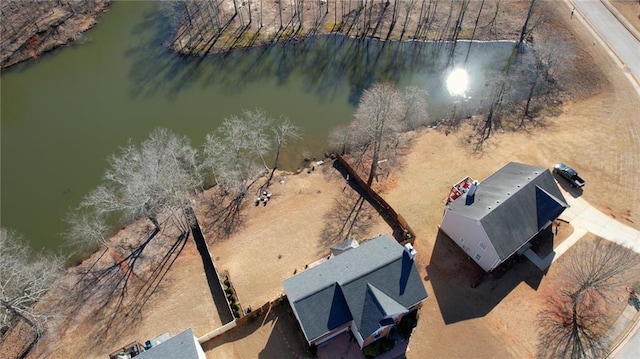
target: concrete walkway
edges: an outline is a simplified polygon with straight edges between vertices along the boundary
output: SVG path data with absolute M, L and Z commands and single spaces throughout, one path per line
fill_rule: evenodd
M 574 232 L 554 250 L 556 254 L 554 261 L 569 248 L 588 232 L 631 249 L 640 254 L 640 231 L 630 227 L 601 212 L 580 197 L 576 198 L 563 190 L 563 194 L 570 207 L 566 209 L 559 218 L 567 222 L 573 226 Z

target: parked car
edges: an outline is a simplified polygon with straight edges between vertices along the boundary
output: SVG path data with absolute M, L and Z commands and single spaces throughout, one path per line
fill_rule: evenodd
M 572 187 L 581 188 L 585 186 L 585 181 L 578 174 L 573 168 L 568 166 L 563 163 L 559 163 L 554 166 L 554 173 L 556 173 L 568 180 Z

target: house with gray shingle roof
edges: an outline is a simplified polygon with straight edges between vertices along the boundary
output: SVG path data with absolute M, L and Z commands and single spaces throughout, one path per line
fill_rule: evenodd
M 387 336 L 392 327 L 401 321 L 402 317 L 418 307 L 428 296 L 414 262 L 415 252 L 411 246 L 404 247 L 399 244 L 390 235 L 381 235 L 307 270 L 285 280 L 283 284 L 288 300 L 307 340 L 310 345 L 318 345 L 346 331 L 351 331 L 361 348 L 380 338 Z
M 192 359 L 205 359 L 206 357 L 202 348 L 196 337 L 195 337 L 191 328 L 188 329 L 160 343 L 141 353 L 134 358 L 139 359 Z
M 552 223 L 568 206 L 554 178 L 548 169 L 514 162 L 510 162 L 479 184 L 475 183 L 467 192 L 447 205 L 440 228 L 481 267 L 488 273 L 517 253 L 531 255 L 528 250 L 529 242 Z

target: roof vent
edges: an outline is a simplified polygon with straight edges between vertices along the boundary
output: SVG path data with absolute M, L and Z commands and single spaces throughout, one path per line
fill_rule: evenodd
M 478 187 L 480 183 L 476 180 L 471 185 L 466 195 L 465 204 L 466 206 L 473 204 L 475 199 L 475 194 Z
M 412 244 L 408 243 L 404 245 L 404 252 L 406 252 L 409 257 L 410 260 L 413 260 L 417 253 L 415 249 L 413 248 Z

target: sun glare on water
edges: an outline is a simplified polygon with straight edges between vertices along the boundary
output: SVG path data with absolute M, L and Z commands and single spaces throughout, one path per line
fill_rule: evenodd
M 466 70 L 459 68 L 452 71 L 447 78 L 446 83 L 447 89 L 452 96 L 459 96 L 464 97 L 466 92 L 468 88 L 468 75 Z

